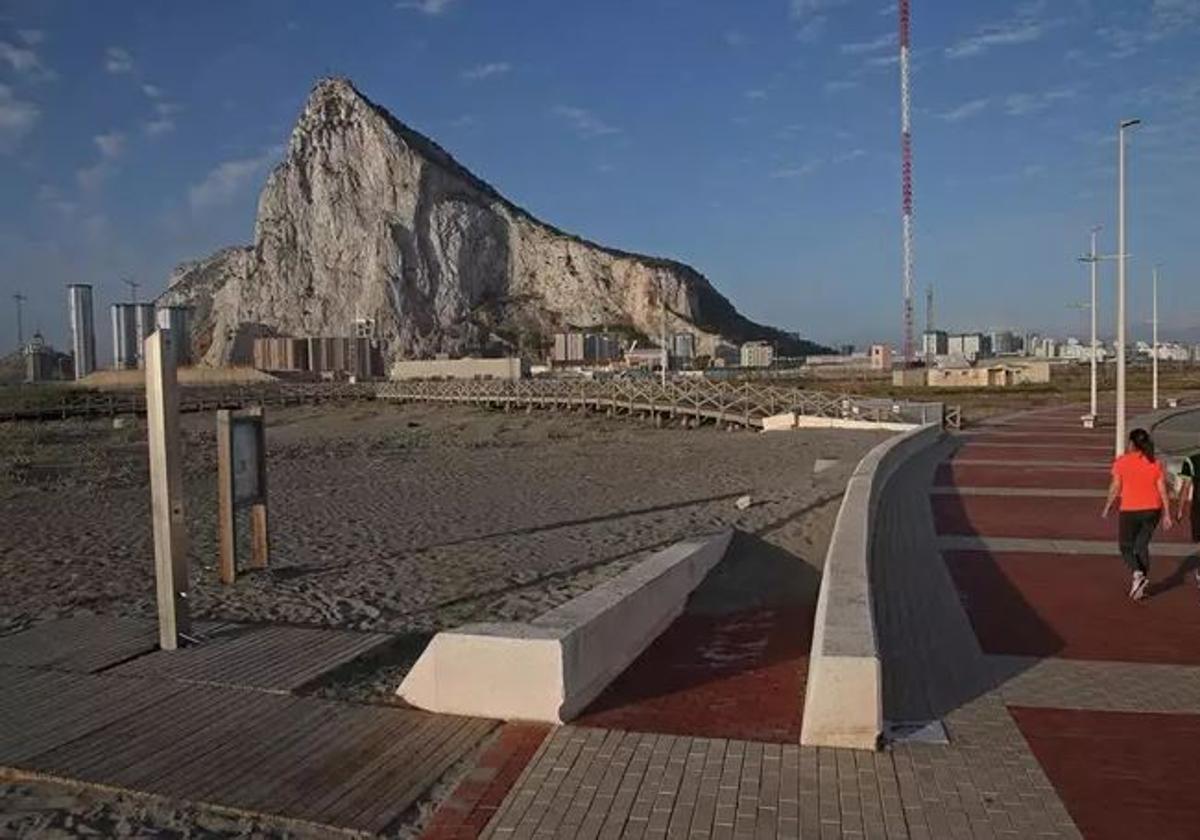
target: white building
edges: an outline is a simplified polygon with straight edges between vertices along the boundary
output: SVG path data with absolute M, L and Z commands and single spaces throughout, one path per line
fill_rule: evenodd
M 740 348 L 740 361 L 742 367 L 770 367 L 774 360 L 774 349 L 772 345 L 764 341 L 745 342 Z

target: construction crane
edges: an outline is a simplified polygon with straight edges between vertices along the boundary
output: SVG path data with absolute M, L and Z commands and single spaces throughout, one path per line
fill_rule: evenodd
M 17 330 L 19 347 L 24 348 L 23 327 L 22 310 L 23 304 L 28 298 L 20 292 L 12 294 L 16 304 Z
M 906 365 L 914 359 L 913 295 L 914 279 L 912 153 L 910 67 L 910 0 L 899 0 L 898 4 L 901 132 L 902 202 L 903 282 L 903 358 Z
M 123 278 L 121 282 L 128 286 L 130 290 L 131 299 L 130 303 L 137 303 L 137 291 L 140 286 L 140 284 L 129 278 Z

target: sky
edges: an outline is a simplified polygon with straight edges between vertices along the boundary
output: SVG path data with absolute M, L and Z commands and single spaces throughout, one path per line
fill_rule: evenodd
M 141 300 L 162 291 L 174 266 L 226 246 L 251 243 L 256 199 L 315 80 L 341 74 L 404 122 L 431 137 L 508 198 L 553 225 L 617 248 L 678 259 L 698 268 L 749 317 L 829 343 L 901 340 L 899 108 L 895 5 L 881 0 L 256 0 L 169 3 L 123 0 L 0 0 L 0 347 L 16 347 L 15 292 L 25 294 L 25 335 L 37 327 L 57 346 L 66 343 L 66 283 L 94 284 L 101 360 L 109 348 L 107 305 L 130 297 L 124 278 L 139 283 Z M 1134 336 L 1148 335 L 1150 266 L 1161 263 L 1162 335 L 1200 340 L 1200 0 L 912 0 L 917 329 L 924 326 L 924 289 L 934 286 L 937 326 L 957 330 L 1008 328 L 1083 335 L 1088 268 L 1077 262 L 1093 225 L 1102 225 L 1100 252 L 1116 253 L 1116 126 L 1123 117 L 1142 118 L 1129 143 L 1129 284 Z M 1115 262 L 1102 266 L 1101 333 L 1112 332 Z

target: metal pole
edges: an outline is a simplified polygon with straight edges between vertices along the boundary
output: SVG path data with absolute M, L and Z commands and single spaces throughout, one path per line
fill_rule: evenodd
M 15 293 L 13 296 L 16 303 L 17 329 L 18 333 L 18 342 L 19 348 L 24 349 L 22 308 L 23 302 L 28 299 L 22 293 Z
M 1118 271 L 1116 343 L 1118 356 L 1117 363 L 1115 438 L 1115 451 L 1118 456 L 1123 452 L 1126 433 L 1126 268 L 1127 256 L 1125 219 L 1126 215 L 1125 196 L 1125 130 L 1137 124 L 1139 120 L 1124 120 L 1119 125 L 1118 196 Z
M 1091 235 L 1090 266 L 1091 292 L 1091 351 L 1090 414 L 1094 420 L 1098 413 L 1098 374 L 1097 307 L 1097 236 L 1098 228 L 1092 228 Z
M 1159 407 L 1159 353 L 1158 330 L 1158 301 L 1157 297 L 1158 279 L 1158 269 L 1156 265 L 1153 269 L 1152 293 L 1153 297 L 1152 318 L 1153 322 L 1152 331 L 1152 407 L 1156 411 Z

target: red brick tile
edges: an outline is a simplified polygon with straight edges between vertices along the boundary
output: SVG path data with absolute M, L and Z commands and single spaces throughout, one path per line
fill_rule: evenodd
M 496 739 L 480 757 L 476 765 L 441 804 L 422 833 L 421 840 L 476 840 L 507 795 L 516 779 L 537 750 L 551 728 L 545 725 L 510 723 L 502 727 Z M 496 768 L 506 768 L 498 773 Z
M 1091 840 L 1131 840 L 1136 837 L 1157 840 L 1184 840 L 1200 836 L 1200 800 L 1195 791 L 1195 769 L 1200 750 L 1200 715 L 1103 712 L 1016 707 L 1010 711 L 1083 835 Z
M 1151 568 L 1151 598 L 1135 603 L 1127 597 L 1129 574 L 1118 556 L 1104 556 L 970 552 L 947 552 L 943 554 L 983 650 L 987 653 L 1172 664 L 1200 664 L 1200 594 L 1186 569 L 1190 565 L 1179 558 L 1160 558 Z
M 1108 485 L 1109 468 L 1105 466 L 1084 469 L 1078 468 L 1062 469 L 1035 467 L 1008 467 L 964 464 L 951 462 L 938 466 L 934 483 L 944 486 L 973 487 L 1055 488 L 1106 489 Z
M 999 446 L 994 444 L 970 442 L 960 447 L 953 456 L 953 460 L 985 459 L 990 460 L 1049 461 L 1068 461 L 1072 462 L 1110 464 L 1112 459 L 1111 447 L 1100 451 L 1092 449 L 1083 449 L 1067 444 L 1057 448 L 1027 447 L 1012 445 Z
M 1096 498 L 1064 498 L 977 496 L 934 496 L 930 500 L 937 529 L 939 534 L 1058 539 L 1117 540 L 1118 517 L 1115 513 L 1105 520 L 1099 516 L 1104 500 Z M 1188 529 L 1177 526 L 1170 530 L 1159 529 L 1154 539 L 1161 542 L 1181 543 L 1191 541 Z
M 682 615 L 601 695 L 576 724 L 661 733 L 795 743 L 799 736 L 813 618 L 811 608 L 794 607 L 717 615 Z

